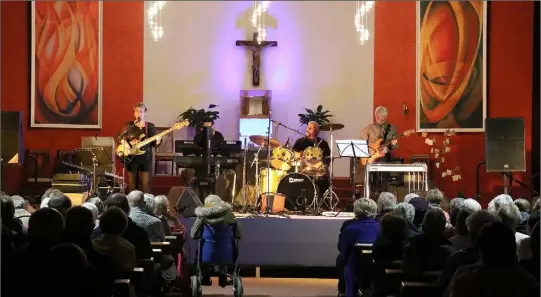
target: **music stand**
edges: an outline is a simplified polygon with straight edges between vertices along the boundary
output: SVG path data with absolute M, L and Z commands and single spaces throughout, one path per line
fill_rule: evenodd
M 97 179 L 96 168 L 99 166 L 103 166 L 110 165 L 114 162 L 112 160 L 105 150 L 101 147 L 96 147 L 92 148 L 81 148 L 74 150 L 78 161 L 82 166 L 92 166 L 92 170 L 93 178 L 91 186 L 90 194 L 92 195 L 98 193 L 97 186 Z
M 360 158 L 369 158 L 371 157 L 367 140 L 336 140 L 336 143 L 340 157 L 346 157 L 355 159 Z M 356 175 L 355 162 L 352 167 L 353 167 L 353 199 L 355 199 L 356 191 Z

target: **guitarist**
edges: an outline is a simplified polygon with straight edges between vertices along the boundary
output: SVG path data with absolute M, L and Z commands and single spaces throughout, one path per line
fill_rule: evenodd
M 395 126 L 387 123 L 387 119 L 388 113 L 386 107 L 380 106 L 375 109 L 375 122 L 368 125 L 361 131 L 360 139 L 367 140 L 370 147 L 375 148 L 379 140 L 383 138 L 383 142 L 390 142 L 389 144 L 381 149 L 379 154 L 383 156 L 374 161 L 376 162 L 387 162 L 391 161 L 391 151 L 397 149 L 398 147 L 396 136 L 397 136 L 397 131 Z M 357 176 L 356 181 L 364 182 L 365 168 L 361 168 L 357 171 L 360 176 Z M 386 178 L 388 174 L 381 174 L 379 182 Z M 371 151 L 371 155 L 376 152 Z M 379 184 L 380 188 L 384 185 Z
M 136 155 L 129 162 L 124 165 L 128 172 L 128 189 L 130 192 L 137 189 L 145 193 L 150 193 L 150 187 L 149 183 L 150 179 L 150 175 L 149 171 L 151 167 L 152 159 L 152 147 L 160 146 L 161 140 L 160 136 L 156 140 L 140 148 L 146 152 L 141 155 Z M 156 128 L 154 124 L 146 121 L 147 106 L 142 101 L 133 106 L 135 120 L 127 123 L 121 136 L 128 141 L 132 141 L 136 139 L 140 141 L 153 136 L 157 134 Z M 140 187 L 137 187 L 137 177 L 139 175 Z

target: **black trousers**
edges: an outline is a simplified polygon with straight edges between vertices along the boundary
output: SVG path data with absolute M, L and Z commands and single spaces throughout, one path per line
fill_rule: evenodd
M 128 172 L 128 191 L 139 190 L 145 193 L 150 193 L 150 173 L 151 161 L 149 161 L 146 155 L 142 155 L 135 157 L 125 166 Z

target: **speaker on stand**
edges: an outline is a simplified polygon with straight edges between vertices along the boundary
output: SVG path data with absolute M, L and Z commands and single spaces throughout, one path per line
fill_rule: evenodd
M 514 172 L 526 172 L 525 139 L 524 118 L 486 118 L 485 123 L 486 130 L 485 134 L 486 172 L 496 172 L 503 173 L 504 192 L 508 194 L 508 186 L 507 174 Z

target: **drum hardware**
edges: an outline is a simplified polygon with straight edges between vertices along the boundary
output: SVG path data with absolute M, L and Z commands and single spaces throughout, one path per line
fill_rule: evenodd
M 318 206 L 319 208 L 326 203 L 331 211 L 334 211 L 339 202 L 339 200 L 336 194 L 333 189 L 333 183 L 334 157 L 333 159 L 334 153 L 334 131 L 339 130 L 344 128 L 344 124 L 332 124 L 331 123 L 324 125 L 320 126 L 320 131 L 329 131 L 330 137 L 330 152 L 331 160 L 330 158 L 329 179 L 329 187 L 322 197 L 321 202 Z

